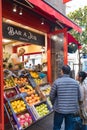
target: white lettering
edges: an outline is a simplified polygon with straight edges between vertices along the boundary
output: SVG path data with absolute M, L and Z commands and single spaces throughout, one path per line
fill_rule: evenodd
M 8 33 L 10 36 L 19 35 L 17 36 L 22 36 L 22 32 L 18 30 L 16 30 L 12 27 L 10 26 L 6 29 L 8 29 Z
M 27 33 L 25 31 L 23 35 L 25 37 L 27 37 Z
M 37 37 L 35 36 L 30 32 L 29 31 L 28 39 L 38 40 L 37 39 Z

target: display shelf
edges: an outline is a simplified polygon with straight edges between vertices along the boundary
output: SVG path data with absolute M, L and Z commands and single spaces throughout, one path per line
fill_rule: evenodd
M 34 117 L 28 108 L 24 111 L 20 113 L 16 113 L 12 112 L 10 107 L 8 103 L 7 103 L 5 107 L 6 112 L 9 118 L 9 120 L 13 129 L 14 130 L 20 130 L 18 129 L 22 130 L 28 127 L 34 122 L 35 122 L 35 118 Z
M 24 75 L 20 75 L 23 77 L 19 77 L 14 78 L 14 84 L 16 84 L 16 88 L 15 86 L 10 88 L 8 86 L 5 90 L 5 98 L 7 99 L 5 103 L 6 109 L 6 110 L 8 113 L 9 119 L 11 120 L 10 123 L 12 124 L 12 128 L 15 130 L 19 129 L 22 130 L 29 127 L 30 126 L 34 124 L 34 123 L 48 115 L 52 110 L 52 106 L 50 105 L 50 101 L 48 99 L 49 93 L 44 94 L 44 92 L 43 91 L 51 87 L 50 86 L 50 85 L 46 83 L 42 84 L 41 84 L 38 86 L 35 82 L 30 73 L 27 73 L 23 76 Z M 10 90 L 14 90 L 16 93 L 17 94 L 8 96 L 8 93 L 6 96 L 6 92 L 12 91 Z M 29 113 L 31 117 L 30 118 L 30 123 L 26 121 L 28 121 L 28 119 L 25 119 L 25 115 L 29 115 L 25 113 Z M 32 116 L 32 121 L 31 119 Z M 21 118 L 22 116 L 22 120 Z M 7 104 L 9 105 L 6 105 Z M 43 112 L 40 112 L 41 111 Z

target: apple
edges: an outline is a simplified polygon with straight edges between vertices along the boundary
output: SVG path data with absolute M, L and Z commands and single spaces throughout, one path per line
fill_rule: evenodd
M 26 113 L 24 114 L 25 118 L 30 116 L 29 113 Z
M 24 120 L 25 118 L 24 114 L 23 116 L 22 114 L 20 117 L 20 120 Z
M 24 124 L 25 128 L 28 127 L 28 122 L 25 122 Z

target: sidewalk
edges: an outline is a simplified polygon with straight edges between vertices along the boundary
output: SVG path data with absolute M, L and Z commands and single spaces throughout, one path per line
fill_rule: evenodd
M 53 113 L 50 114 L 44 118 L 38 121 L 32 125 L 28 128 L 25 130 L 53 130 Z M 5 130 L 9 130 L 7 129 L 12 130 L 12 128 L 8 128 L 6 125 Z M 64 126 L 63 124 L 61 130 L 64 130 Z
M 51 114 L 47 116 L 43 119 L 35 123 L 35 124 L 25 130 L 53 130 L 53 113 L 51 113 Z M 64 130 L 64 126 L 63 124 L 61 130 Z

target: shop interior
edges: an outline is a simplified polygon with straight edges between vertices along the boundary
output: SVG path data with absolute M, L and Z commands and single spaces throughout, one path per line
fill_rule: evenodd
M 20 61 L 28 59 L 28 61 L 25 65 L 24 63 L 24 68 L 26 69 L 38 71 L 42 71 L 44 70 L 43 66 L 44 68 L 44 65 L 47 61 L 47 47 L 46 38 L 46 34 L 44 34 L 45 36 L 45 46 L 41 45 L 36 45 L 32 43 L 28 43 L 19 41 L 12 39 L 3 38 L 3 62 L 5 64 L 7 64 L 10 57 L 12 53 L 17 53 L 17 52 L 20 48 L 24 48 L 25 49 L 25 53 L 24 54 L 21 58 L 20 60 L 22 60 Z M 7 19 L 3 19 L 3 21 L 7 23 L 14 24 L 17 26 L 19 26 L 27 29 L 27 30 L 31 28 L 28 27 L 20 24 Z M 42 69 L 41 70 L 37 70 L 39 69 L 38 66 L 41 66 Z M 41 33 L 43 34 L 42 32 L 38 32 L 41 34 Z
M 36 45 L 32 43 L 18 41 L 13 39 L 3 37 L 3 62 L 4 82 L 4 101 L 5 115 L 4 113 L 5 119 L 5 124 L 9 124 L 10 124 L 12 129 L 16 129 L 15 128 L 19 129 L 23 129 L 27 128 L 39 120 L 48 115 L 52 112 L 52 105 L 49 98 L 49 95 L 51 87 L 50 83 L 48 83 L 47 78 L 47 46 L 46 35 L 45 33 L 37 32 L 45 36 L 45 46 L 41 45 Z M 29 60 L 23 66 L 16 71 L 16 74 L 13 67 L 11 70 L 9 67 L 10 66 L 8 61 L 13 53 L 17 53 L 20 49 L 20 48 L 24 48 L 25 52 L 23 56 L 20 57 L 20 61 Z M 29 28 L 22 25 L 12 21 L 11 20 L 3 19 L 4 22 L 8 24 L 9 22 L 11 25 L 20 26 L 25 29 L 26 27 L 27 29 Z M 6 129 L 8 127 L 5 125 Z M 35 31 L 37 30 L 32 30 Z M 12 120 L 9 119 L 11 118 Z M 13 123 L 16 122 L 15 124 Z

